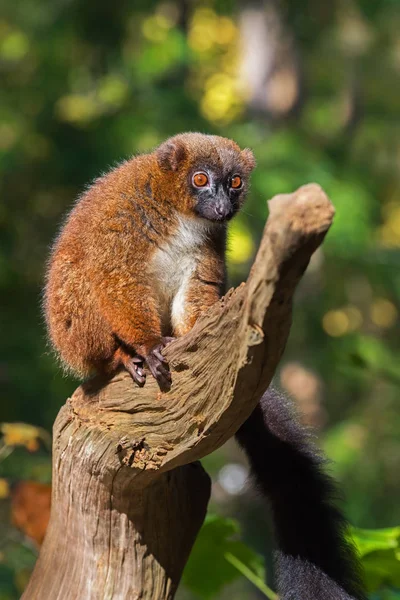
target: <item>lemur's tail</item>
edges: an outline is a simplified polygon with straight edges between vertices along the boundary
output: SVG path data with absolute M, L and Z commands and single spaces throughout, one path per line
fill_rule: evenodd
M 347 523 L 336 503 L 336 484 L 324 471 L 324 458 L 312 442 L 309 432 L 297 420 L 290 402 L 281 394 L 272 388 L 267 391 L 254 411 L 238 432 L 236 437 L 248 456 L 255 481 L 260 490 L 270 503 L 278 546 L 277 559 L 277 586 L 280 600 L 365 600 L 359 562 L 354 549 L 345 536 Z

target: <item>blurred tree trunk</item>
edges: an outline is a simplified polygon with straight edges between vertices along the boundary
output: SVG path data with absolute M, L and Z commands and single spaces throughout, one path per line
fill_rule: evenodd
M 266 115 L 274 119 L 284 118 L 298 109 L 302 101 L 303 83 L 300 55 L 293 36 L 283 20 L 281 4 L 273 0 L 265 0 L 261 2 L 254 0 L 242 6 L 239 20 L 242 50 L 241 61 L 241 79 L 245 84 L 247 92 L 247 103 L 250 111 L 261 116 Z

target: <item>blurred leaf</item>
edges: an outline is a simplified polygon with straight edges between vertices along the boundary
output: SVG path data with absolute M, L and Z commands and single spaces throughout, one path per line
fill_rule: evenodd
M 351 532 L 351 536 L 355 543 L 362 560 L 365 571 L 367 587 L 370 592 L 376 591 L 383 587 L 389 587 L 400 588 L 400 527 L 377 530 L 368 530 L 352 528 Z
M 37 557 L 34 547 L 23 543 L 17 543 L 12 540 L 5 544 L 3 561 L 5 565 L 16 573 L 22 570 L 27 571 L 31 571 L 36 561 Z
M 8 497 L 10 492 L 9 485 L 7 480 L 3 478 L 0 478 L 0 499 L 3 499 Z
M 51 480 L 51 458 L 49 454 L 41 450 L 33 453 L 27 452 L 25 448 L 17 447 L 8 456 L 4 456 L 2 461 L 0 461 L 0 477 L 4 477 L 12 481 L 28 480 L 32 480 L 48 484 Z
M 0 426 L 0 431 L 3 436 L 3 443 L 7 446 L 23 446 L 31 452 L 38 450 L 40 446 L 39 442 L 43 441 L 49 449 L 51 446 L 51 437 L 44 429 L 25 423 L 2 423 Z
M 16 592 L 14 584 L 14 574 L 12 569 L 6 565 L 0 563 L 0 600 L 8 600 L 11 598 L 15 598 L 15 592 Z
M 278 600 L 278 596 L 264 583 L 264 578 L 257 574 L 236 556 L 229 552 L 228 551 L 225 555 L 226 560 L 232 564 L 238 571 L 258 588 L 265 596 L 271 600 Z
M 372 552 L 379 550 L 390 550 L 399 549 L 400 539 L 400 527 L 389 528 L 376 530 L 368 530 L 353 527 L 351 530 L 351 536 L 355 543 L 359 554 L 363 557 Z
M 376 595 L 371 596 L 371 600 L 400 600 L 400 589 L 399 591 L 391 590 L 387 590 L 387 589 Z
M 236 521 L 209 514 L 198 536 L 183 575 L 183 582 L 189 589 L 201 598 L 208 599 L 214 598 L 224 586 L 232 582 L 243 574 L 243 570 L 238 570 L 238 566 L 252 574 L 254 579 L 264 582 L 265 578 L 264 559 L 234 537 L 239 534 L 239 527 Z
M 16 571 L 16 572 L 14 580 L 17 590 L 21 595 L 24 591 L 30 579 L 32 572 L 32 568 L 21 568 Z
M 395 383 L 400 384 L 400 358 L 392 352 L 377 338 L 362 336 L 357 336 L 354 348 L 349 357 L 351 362 L 355 367 L 364 369 L 371 374 L 376 373 L 387 378 Z
M 35 482 L 26 481 L 20 483 L 14 487 L 12 493 L 11 512 L 13 524 L 21 530 L 38 544 L 41 544 L 45 535 L 50 516 L 51 498 L 51 486 Z

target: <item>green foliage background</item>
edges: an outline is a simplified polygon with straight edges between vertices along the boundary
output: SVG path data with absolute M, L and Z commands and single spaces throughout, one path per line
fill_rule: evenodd
M 0 422 L 24 421 L 50 430 L 57 411 L 77 383 L 63 376 L 48 350 L 41 312 L 41 292 L 48 249 L 71 203 L 92 179 L 129 155 L 149 150 L 169 135 L 189 129 L 225 135 L 254 150 L 258 164 L 246 210 L 233 225 L 229 253 L 231 283 L 236 284 L 245 278 L 265 222 L 268 198 L 314 180 L 322 185 L 338 209 L 334 227 L 309 268 L 297 296 L 292 333 L 278 379 L 300 405 L 306 420 L 317 428 L 346 494 L 347 514 L 354 525 L 366 529 L 397 526 L 400 522 L 399 300 L 400 296 L 400 149 L 399 126 L 400 85 L 399 0 L 266 1 L 257 4 L 218 0 L 208 2 L 143 0 L 110 3 L 103 0 L 19 0 L 0 0 L 0 298 Z M 270 539 L 262 504 L 249 493 L 229 495 L 217 478 L 224 462 L 245 463 L 232 444 L 205 461 L 215 480 L 212 509 L 221 514 L 240 518 L 244 540 L 270 558 Z M 24 542 L 9 527 L 7 507 L 0 512 L 3 535 L 0 541 L 0 599 L 13 599 L 24 584 L 25 557 L 9 563 L 9 544 Z M 44 481 L 49 478 L 48 459 L 21 451 L 0 455 L 0 476 L 11 482 L 22 476 Z M 245 20 L 248 9 L 258 10 L 258 20 L 275 24 L 265 41 L 265 54 L 246 62 Z M 247 77 L 254 61 L 274 57 L 273 66 L 258 83 L 261 94 L 257 98 Z M 254 590 L 241 580 L 217 597 L 251 598 Z M 392 582 L 374 598 L 395 598 Z

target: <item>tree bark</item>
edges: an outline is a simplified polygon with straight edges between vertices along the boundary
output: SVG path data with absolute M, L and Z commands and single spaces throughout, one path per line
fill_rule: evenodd
M 333 219 L 334 209 L 320 187 L 311 183 L 292 194 L 277 196 L 269 203 L 270 212 L 258 253 L 247 282 L 229 293 L 201 317 L 190 333 L 170 344 L 164 351 L 171 368 L 173 384 L 169 393 L 161 393 L 152 377 L 141 390 L 134 386 L 129 375 L 122 371 L 110 381 L 95 379 L 81 385 L 61 409 L 54 425 L 52 510 L 49 527 L 34 572 L 23 596 L 23 600 L 169 600 L 174 597 L 183 569 L 205 515 L 210 492 L 210 479 L 197 460 L 217 449 L 233 435 L 251 413 L 269 384 L 282 354 L 290 330 L 293 294 L 313 252 L 322 241 Z

